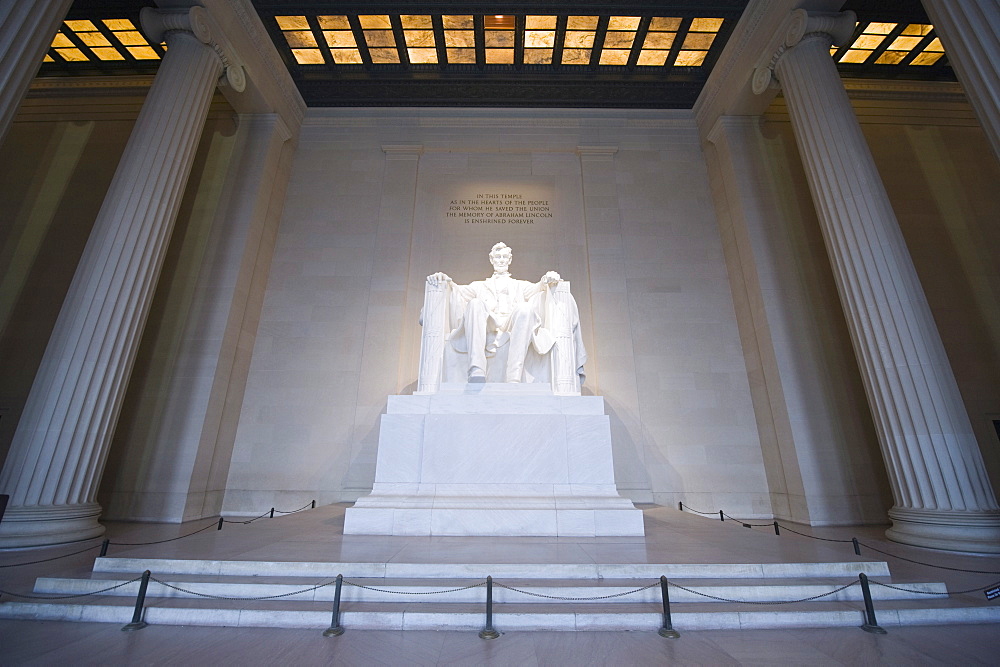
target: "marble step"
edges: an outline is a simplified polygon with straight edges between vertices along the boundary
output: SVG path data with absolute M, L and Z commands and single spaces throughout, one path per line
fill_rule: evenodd
M 317 602 L 285 602 L 268 604 L 214 601 L 211 607 L 201 607 L 196 600 L 159 599 L 146 607 L 143 618 L 152 625 L 200 625 L 204 626 L 313 628 L 318 631 L 329 626 L 331 615 L 328 605 Z M 747 609 L 745 605 L 693 605 L 672 612 L 673 627 L 680 631 L 722 629 L 814 628 L 860 626 L 864 621 L 863 607 L 859 604 L 835 603 L 802 603 L 773 608 Z M 660 627 L 662 617 L 657 605 L 603 605 L 599 608 L 566 608 L 560 605 L 525 605 L 507 604 L 494 609 L 494 627 L 501 632 L 543 630 L 590 631 L 654 631 Z M 341 609 L 340 624 L 348 630 L 457 630 L 478 631 L 485 623 L 483 605 L 411 604 L 385 606 L 357 603 Z M 963 606 L 948 600 L 923 602 L 885 602 L 875 607 L 879 624 L 885 626 L 1000 622 L 1000 606 Z M 123 625 L 131 620 L 133 607 L 108 598 L 92 599 L 89 604 L 28 602 L 7 602 L 0 605 L 0 618 L 119 623 Z
M 494 585 L 493 598 L 496 603 L 551 603 L 555 602 L 597 604 L 610 602 L 627 603 L 660 603 L 659 585 L 637 590 L 654 582 L 647 580 L 613 583 L 606 580 L 601 586 L 572 580 L 538 582 L 534 580 L 497 580 Z M 147 590 L 148 598 L 173 597 L 200 598 L 198 594 L 235 598 L 251 598 L 280 595 L 289 600 L 333 601 L 335 588 L 330 581 L 289 582 L 273 577 L 266 581 L 245 578 L 241 581 L 208 581 L 163 577 L 169 587 L 152 580 Z M 405 602 L 476 603 L 484 600 L 485 587 L 466 588 L 480 582 L 465 580 L 358 580 L 343 585 L 342 602 Z M 844 580 L 822 583 L 765 582 L 753 584 L 742 582 L 735 584 L 684 579 L 672 582 L 698 593 L 671 587 L 671 600 L 675 605 L 690 602 L 721 602 L 707 597 L 764 602 L 792 601 L 825 594 L 853 582 Z M 104 595 L 135 598 L 140 583 L 118 578 L 81 579 L 43 577 L 36 580 L 34 594 L 57 595 L 88 594 L 115 586 L 122 586 Z M 943 583 L 893 583 L 894 588 L 874 585 L 871 591 L 874 600 L 885 600 L 946 598 L 948 593 Z M 862 600 L 861 586 L 852 586 L 821 599 L 828 600 Z M 324 587 L 297 593 L 319 583 L 327 583 Z
M 95 559 L 93 572 L 139 574 L 148 568 L 155 576 L 171 574 L 246 576 L 272 576 L 333 578 L 342 573 L 347 578 L 485 579 L 488 574 L 498 578 L 536 579 L 657 579 L 662 575 L 671 579 L 740 578 L 769 579 L 791 577 L 856 578 L 861 571 L 872 577 L 890 577 L 888 565 L 885 561 L 856 561 L 816 563 L 650 564 L 606 564 L 584 563 L 561 564 L 535 563 L 402 563 L 295 562 L 104 557 Z

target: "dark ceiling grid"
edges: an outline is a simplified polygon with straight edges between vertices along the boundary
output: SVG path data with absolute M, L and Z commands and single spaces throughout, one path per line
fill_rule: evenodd
M 651 20 L 651 16 L 642 16 L 635 35 L 633 46 L 626 67 L 629 72 L 634 72 L 643 45 L 645 41 Z
M 310 106 L 367 106 L 376 105 L 580 107 L 629 108 L 691 108 L 733 30 L 748 0 L 690 0 L 670 2 L 579 0 L 571 4 L 554 0 L 487 2 L 402 1 L 251 0 L 284 63 Z M 931 65 L 910 65 L 918 53 L 934 39 L 933 31 L 898 66 L 873 63 L 892 42 L 889 38 L 863 63 L 837 63 L 843 77 L 956 80 L 946 55 Z M 73 76 L 154 74 L 160 60 L 138 60 L 120 47 L 124 60 L 65 61 L 50 49 L 54 62 L 42 64 L 41 76 Z M 930 23 L 919 0 L 846 0 L 843 9 L 856 11 L 861 27 L 872 21 L 896 23 Z M 139 9 L 154 5 L 153 0 L 74 0 L 67 19 L 89 19 L 113 43 L 100 19 L 127 18 L 139 27 Z M 441 15 L 475 16 L 476 64 L 449 64 Z M 486 63 L 483 17 L 499 14 L 515 17 L 513 64 L 501 65 Z M 610 15 L 641 17 L 626 64 L 613 66 L 599 65 Z M 638 66 L 639 54 L 654 16 L 671 16 L 683 19 L 663 66 Z M 569 16 L 600 16 L 589 65 L 562 65 Z M 305 16 L 323 59 L 322 64 L 298 65 L 274 16 Z M 551 65 L 525 63 L 525 17 L 530 15 L 557 16 Z M 336 64 L 317 16 L 348 15 L 362 64 Z M 358 15 L 389 15 L 400 63 L 374 64 Z M 725 19 L 701 66 L 676 66 L 676 61 L 695 17 Z M 401 15 L 430 15 L 438 63 L 410 64 Z M 85 54 L 92 53 L 71 30 L 63 32 Z M 150 45 L 162 57 L 160 45 Z M 850 44 L 837 51 L 842 56 Z

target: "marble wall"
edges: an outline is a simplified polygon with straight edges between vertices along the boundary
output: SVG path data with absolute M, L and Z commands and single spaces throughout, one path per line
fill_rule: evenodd
M 815 523 L 881 522 L 890 502 L 877 444 L 793 137 L 779 98 L 746 138 L 748 162 L 733 196 L 713 146 L 703 145 L 689 111 L 314 109 L 308 113 L 297 150 L 265 116 L 233 125 L 231 109 L 212 112 L 155 300 L 104 475 L 100 501 L 117 518 L 179 521 L 222 512 L 246 515 L 318 502 L 352 501 L 372 489 L 379 422 L 389 395 L 410 393 L 416 378 L 423 277 L 439 269 L 463 283 L 488 275 L 487 249 L 501 239 L 514 248 L 514 276 L 534 280 L 551 268 L 573 283 L 590 358 L 584 394 L 603 395 L 612 424 L 616 483 L 634 501 L 717 509 L 741 516 L 777 516 Z M 998 166 L 985 149 L 982 133 L 964 102 L 869 101 L 855 103 L 932 308 L 995 487 L 1000 486 L 1000 454 L 992 421 L 1000 417 L 1000 298 Z M 0 363 L 0 456 L 2 460 L 58 309 L 141 99 L 131 103 L 27 106 L 0 150 L 0 160 L 23 167 L 0 172 Z M 451 202 L 477 200 L 481 194 L 513 195 L 545 204 L 531 224 L 474 221 L 461 211 L 449 218 Z
M 388 395 L 411 392 L 416 377 L 423 278 L 439 269 L 463 283 L 489 275 L 488 248 L 501 239 L 514 249 L 513 275 L 534 281 L 550 268 L 570 280 L 579 305 L 590 359 L 584 393 L 604 395 L 612 422 L 616 476 L 620 492 L 637 501 L 729 508 L 740 515 L 770 515 L 771 508 L 723 254 L 698 133 L 690 112 L 402 110 L 311 110 L 307 116 L 291 176 L 236 438 L 224 512 L 251 514 L 264 507 L 353 500 L 372 487 L 379 421 Z M 519 194 L 525 201 L 544 202 L 552 217 L 537 216 L 531 224 L 487 222 L 448 216 L 450 204 L 490 194 Z

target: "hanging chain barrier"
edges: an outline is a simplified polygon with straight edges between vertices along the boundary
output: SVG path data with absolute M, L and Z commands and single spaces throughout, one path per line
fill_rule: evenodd
M 898 586 L 869 579 L 870 583 L 879 586 L 909 593 L 929 595 L 943 595 L 940 592 L 915 590 L 903 588 Z M 982 591 L 1000 585 L 1000 580 L 980 587 L 958 591 L 948 591 L 947 595 L 959 595 Z
M 57 560 L 81 554 L 99 547 L 101 548 L 101 558 L 106 555 L 108 546 L 146 546 L 166 543 L 186 538 L 215 527 L 220 531 L 223 523 L 231 523 L 247 525 L 267 516 L 273 517 L 274 513 L 283 514 L 292 514 L 316 507 L 316 501 L 313 500 L 297 510 L 285 511 L 272 508 L 263 514 L 248 520 L 232 520 L 221 518 L 212 520 L 212 523 L 197 530 L 178 536 L 161 540 L 141 542 L 121 542 L 104 539 L 102 543 L 93 545 L 77 551 L 48 558 L 19 563 L 0 564 L 0 569 L 33 565 Z
M 837 588 L 823 593 L 808 597 L 794 600 L 766 601 L 741 600 L 726 598 L 709 594 L 677 584 L 672 582 L 668 582 L 670 586 L 695 595 L 723 602 L 744 604 L 763 605 L 776 605 L 800 603 L 819 599 L 830 596 L 859 584 L 857 580 Z
M 100 590 L 77 594 L 63 595 L 29 595 L 16 593 L 4 590 L 0 590 L 0 595 L 7 595 L 18 598 L 40 600 L 57 600 L 77 598 L 99 595 L 123 587 L 141 580 L 141 575 L 132 579 Z
M 910 563 L 932 568 L 964 573 L 1000 575 L 1000 571 L 980 570 L 939 565 L 916 560 L 888 552 L 854 538 L 848 539 L 839 539 L 822 537 L 798 531 L 776 520 L 770 523 L 760 524 L 752 524 L 733 517 L 719 509 L 717 513 L 721 517 L 727 517 L 733 521 L 740 523 L 745 527 L 766 527 L 775 529 L 775 535 L 779 534 L 778 528 L 806 538 L 828 542 L 853 544 L 856 555 L 860 555 L 860 547 L 864 547 L 878 553 Z M 679 501 L 678 506 L 680 511 L 688 511 L 705 516 L 714 516 L 717 512 L 701 512 L 693 509 Z M 975 588 L 968 591 L 954 592 L 958 594 L 972 592 L 976 592 L 990 588 L 993 584 L 979 588 Z M 879 582 L 872 581 L 871 583 L 883 586 L 890 586 Z M 921 594 L 924 591 L 909 591 Z
M 583 597 L 571 597 L 557 596 L 531 592 L 505 585 L 501 583 L 493 582 L 498 587 L 522 594 L 534 597 L 567 601 L 592 601 L 609 599 L 626 596 L 658 586 L 660 583 L 658 579 L 652 584 L 631 590 L 618 593 L 601 596 Z
M 198 597 L 213 599 L 237 601 L 254 601 L 279 599 L 310 592 L 335 584 L 335 580 L 331 580 L 310 587 L 281 594 L 266 596 L 224 596 L 198 592 L 168 583 L 151 576 L 151 580 L 167 588 Z
M 33 565 L 48 562 L 69 557 L 90 551 L 101 546 L 100 544 L 95 544 L 91 546 L 77 551 L 48 558 L 28 562 L 20 563 L 6 564 L 0 565 L 0 568 L 7 568 Z
M 458 592 L 484 586 L 486 585 L 486 581 L 458 588 L 436 591 L 396 591 L 368 586 L 346 580 L 344 580 L 344 584 L 367 590 L 389 594 L 410 595 L 429 595 Z

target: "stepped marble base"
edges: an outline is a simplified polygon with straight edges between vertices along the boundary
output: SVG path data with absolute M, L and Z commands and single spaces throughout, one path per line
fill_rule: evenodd
M 382 416 L 374 490 L 346 511 L 344 534 L 486 536 L 644 536 L 642 513 L 628 500 L 619 496 L 614 481 L 609 417 L 604 414 L 603 398 L 594 396 L 553 396 L 548 384 L 485 384 L 444 384 L 434 395 L 390 396 L 386 415 Z

